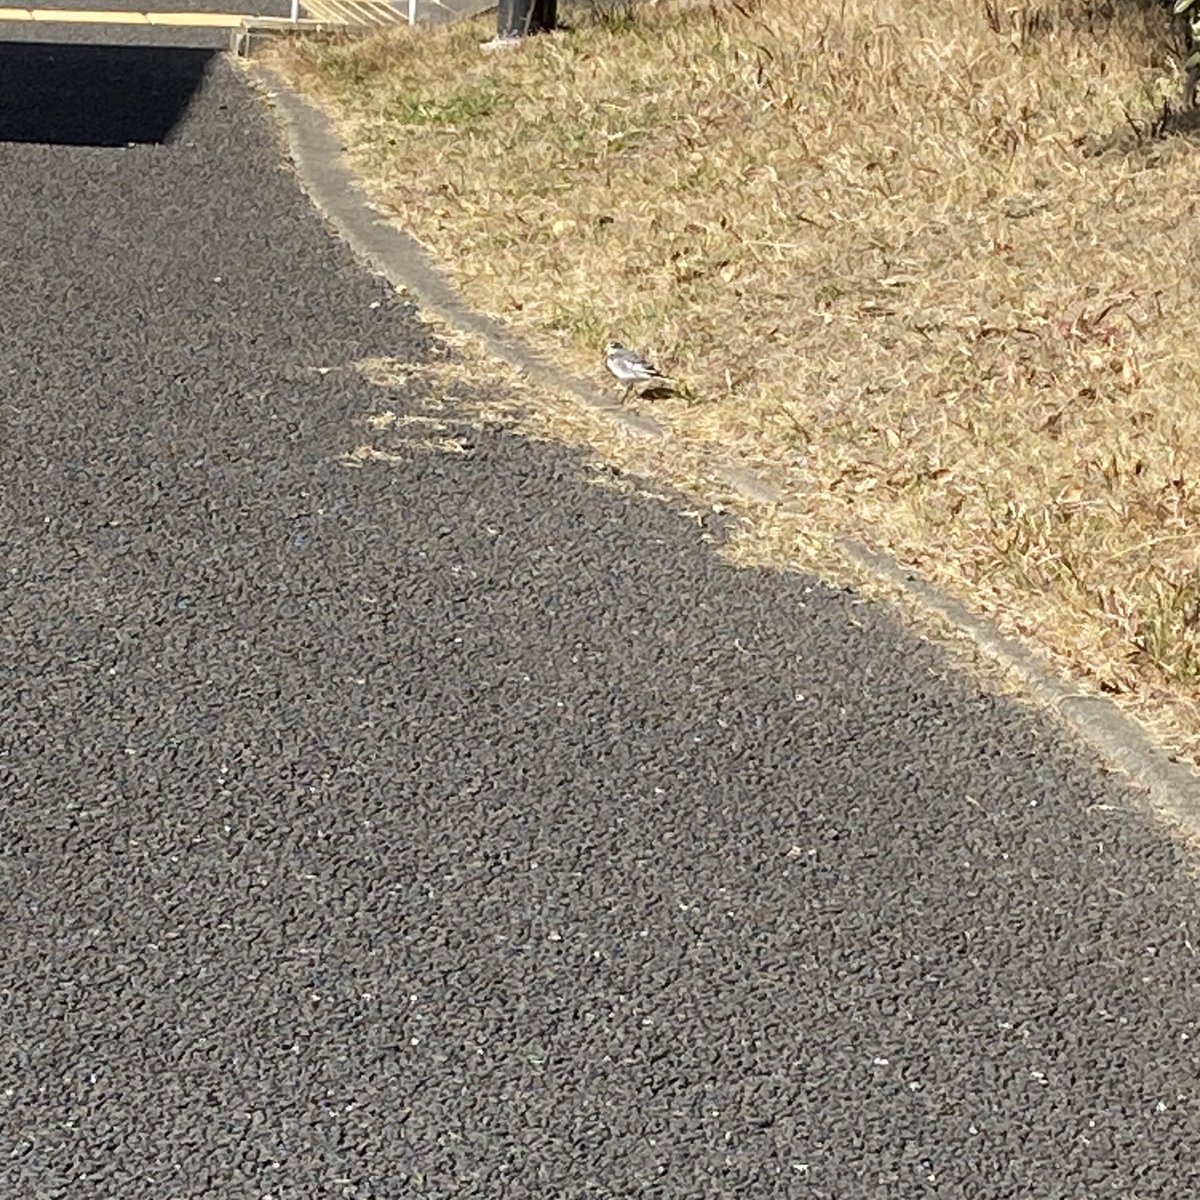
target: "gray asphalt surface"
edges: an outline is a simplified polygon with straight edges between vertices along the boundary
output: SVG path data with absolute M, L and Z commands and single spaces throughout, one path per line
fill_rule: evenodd
M 6 43 L 54 45 L 74 45 L 83 47 L 114 46 L 229 49 L 231 37 L 230 29 L 205 29 L 40 21 L 0 21 L 0 48 Z M 136 0 L 28 0 L 26 7 L 47 9 L 185 12 L 225 12 L 267 17 L 289 16 L 291 0 Z M 98 71 L 88 72 L 92 82 L 104 82 Z M 0 75 L 0 87 L 5 87 L 5 78 Z
M 445 354 L 402 300 L 355 264 L 306 203 L 283 165 L 271 125 L 227 63 L 190 52 L 83 51 L 56 69 L 47 50 L 2 46 L 0 487 L 0 1196 L 17 1198 L 798 1197 L 1190 1197 L 1200 1194 L 1195 860 L 1140 817 L 1130 792 L 1060 744 L 1056 728 L 977 689 L 880 611 L 808 579 L 724 566 L 705 530 L 663 505 L 591 486 L 573 453 L 461 425 L 462 456 L 395 447 L 399 462 L 344 465 L 372 411 L 434 412 L 419 382 L 391 393 L 366 384 L 348 364 L 385 353 L 419 364 Z

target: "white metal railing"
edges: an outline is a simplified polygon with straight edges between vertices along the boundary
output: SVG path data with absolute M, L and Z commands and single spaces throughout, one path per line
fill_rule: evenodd
M 422 22 L 436 23 L 474 15 L 496 5 L 496 0 L 385 0 L 387 5 L 402 21 L 406 16 L 408 25 L 415 25 Z M 289 23 L 298 24 L 302 18 L 301 0 L 290 0 Z M 328 4 L 313 4 L 311 8 L 351 11 L 354 6 L 333 0 Z M 4 0 L 0 0 L 0 12 L 2 12 Z M 319 13 L 312 14 L 319 17 Z

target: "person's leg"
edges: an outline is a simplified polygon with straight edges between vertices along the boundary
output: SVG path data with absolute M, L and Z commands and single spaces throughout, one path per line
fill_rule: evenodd
M 497 36 L 501 39 L 519 37 L 529 33 L 546 31 L 555 28 L 557 15 L 557 0 L 500 0 L 498 7 L 498 25 Z

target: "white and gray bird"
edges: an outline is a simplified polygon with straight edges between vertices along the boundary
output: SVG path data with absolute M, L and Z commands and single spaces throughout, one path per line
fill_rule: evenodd
M 639 383 L 668 379 L 646 358 L 636 351 L 617 341 L 609 341 L 605 348 L 605 364 L 608 371 L 623 384 L 626 392 Z

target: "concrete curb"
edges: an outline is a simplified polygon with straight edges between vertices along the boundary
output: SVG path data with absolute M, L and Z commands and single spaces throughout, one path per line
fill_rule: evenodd
M 569 395 L 632 435 L 667 440 L 670 434 L 651 417 L 627 411 L 584 381 L 548 362 L 503 323 L 468 308 L 414 237 L 374 211 L 344 160 L 339 140 L 325 114 L 291 90 L 283 79 L 259 62 L 246 65 L 282 117 L 299 180 L 310 198 L 360 257 L 395 286 L 411 293 L 421 306 L 456 328 L 481 336 L 492 353 L 525 371 L 533 380 Z M 1194 834 L 1200 834 L 1200 774 L 1160 749 L 1142 726 L 1106 697 L 1082 692 L 1051 672 L 1035 653 L 888 556 L 851 539 L 838 539 L 839 549 L 855 567 L 949 623 L 992 660 L 1021 679 L 1030 697 L 1057 713 L 1064 725 L 1109 765 L 1121 771 L 1146 792 L 1151 808 Z M 726 463 L 720 473 L 733 490 L 754 503 L 781 504 L 786 500 L 774 484 L 744 467 Z

